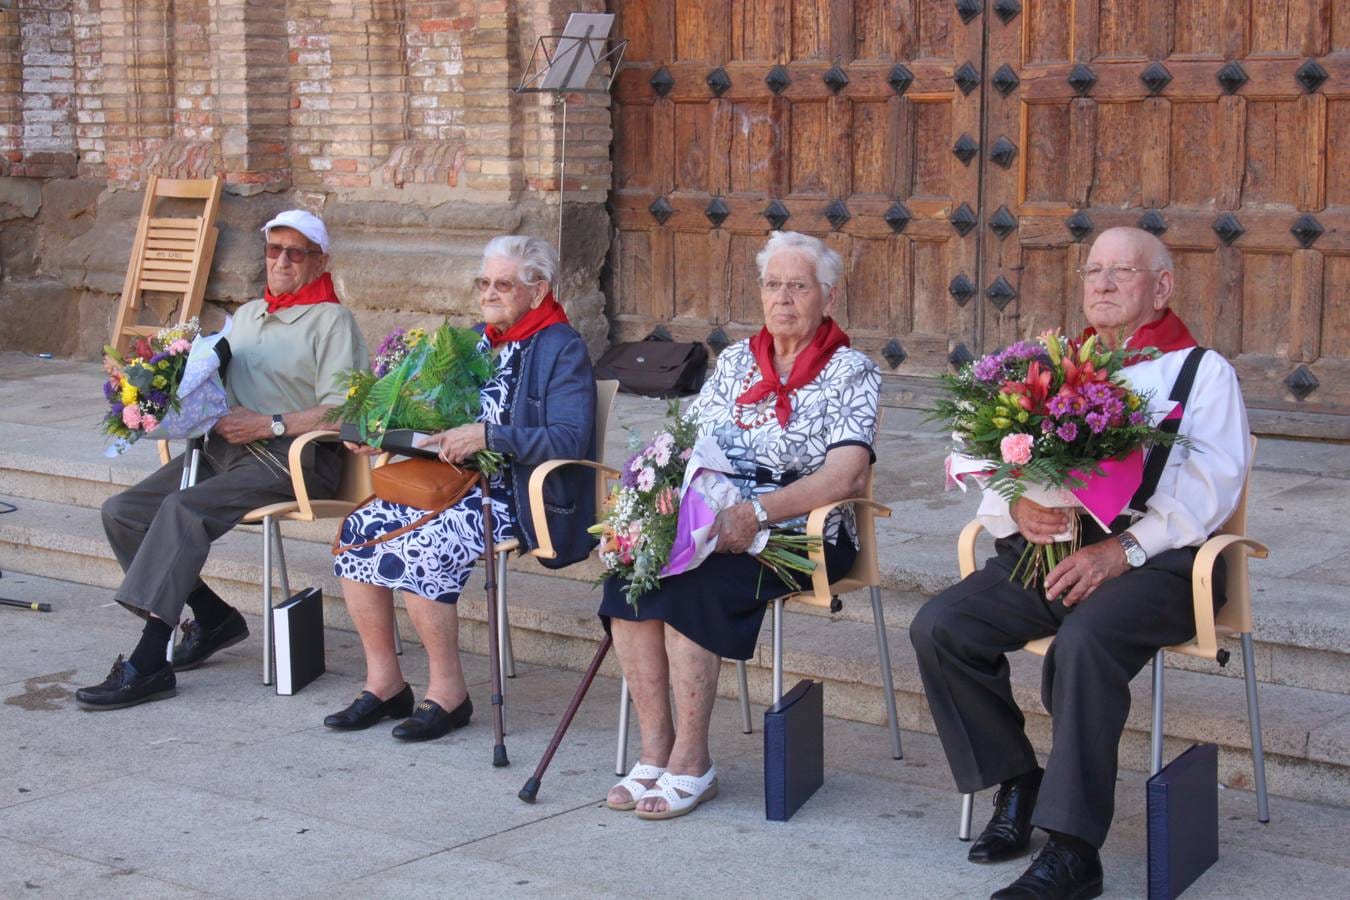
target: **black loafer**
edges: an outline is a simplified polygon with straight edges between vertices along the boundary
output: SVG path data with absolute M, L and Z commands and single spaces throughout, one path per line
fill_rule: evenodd
M 332 729 L 353 731 L 367 728 L 386 717 L 393 718 L 406 717 L 412 712 L 414 696 L 410 685 L 405 682 L 403 688 L 395 695 L 387 700 L 382 700 L 371 692 L 364 691 L 346 708 L 325 718 L 324 725 Z
M 1052 835 L 1023 875 L 1007 887 L 991 895 L 991 900 L 1089 900 L 1100 896 L 1103 891 L 1103 872 L 1099 853 L 1095 850 L 1085 853 L 1071 848 Z
M 434 701 L 424 700 L 406 721 L 395 727 L 392 732 L 393 737 L 399 740 L 411 742 L 432 740 L 443 736 L 452 730 L 468 725 L 473 710 L 471 700 L 466 696 L 465 700 L 453 710 L 448 712 Z
M 191 618 L 181 624 L 182 640 L 174 646 L 173 669 L 178 672 L 196 668 L 217 652 L 245 640 L 249 635 L 249 630 L 243 616 L 233 608 L 223 622 L 211 628 L 203 628 L 197 620 Z
M 994 799 L 995 812 L 982 833 L 969 849 L 968 860 L 977 863 L 997 863 L 1020 856 L 1029 848 L 1032 831 L 1031 819 L 1044 771 L 1039 768 L 1020 777 L 998 791 Z
M 171 697 L 176 694 L 176 679 L 172 668 L 166 664 L 159 671 L 146 675 L 141 675 L 124 656 L 119 655 L 106 679 L 97 685 L 76 689 L 75 699 L 82 708 L 89 710 L 106 710 L 124 708 L 155 700 Z

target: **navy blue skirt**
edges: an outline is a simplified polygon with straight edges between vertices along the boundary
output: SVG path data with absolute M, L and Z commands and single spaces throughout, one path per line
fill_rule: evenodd
M 658 590 L 640 596 L 636 610 L 626 602 L 627 581 L 612 577 L 603 584 L 603 599 L 598 613 L 607 632 L 612 618 L 633 621 L 661 620 L 700 646 L 724 658 L 747 660 L 754 654 L 767 604 L 774 599 L 810 586 L 810 576 L 798 575 L 799 587 L 790 587 L 750 555 L 714 553 L 695 570 L 662 579 Z M 848 572 L 858 553 L 847 536 L 841 535 L 839 545 L 825 544 L 827 571 L 832 582 Z

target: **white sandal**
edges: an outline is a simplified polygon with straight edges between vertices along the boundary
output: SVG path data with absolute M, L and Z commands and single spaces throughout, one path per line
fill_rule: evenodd
M 663 811 L 651 811 L 637 810 L 636 815 L 640 818 L 651 820 L 669 819 L 682 816 L 692 811 L 701 804 L 716 797 L 718 793 L 718 784 L 715 766 L 711 766 L 703 776 L 677 775 L 667 772 L 659 777 L 654 788 L 646 792 L 642 798 L 660 798 L 666 801 L 667 809 Z
M 625 789 L 631 798 L 628 802 L 619 804 L 606 800 L 606 806 L 612 810 L 621 811 L 630 811 L 634 809 L 639 799 L 651 788 L 641 783 L 638 779 L 649 780 L 658 779 L 665 774 L 666 769 L 654 765 L 644 764 L 638 761 L 624 778 L 610 789 L 621 788 Z

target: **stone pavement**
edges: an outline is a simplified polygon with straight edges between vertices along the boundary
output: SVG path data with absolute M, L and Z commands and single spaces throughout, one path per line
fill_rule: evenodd
M 905 760 L 890 760 L 883 728 L 830 718 L 826 724 L 826 785 L 788 824 L 763 821 L 761 734 L 742 735 L 734 702 L 718 702 L 712 742 L 722 781 L 722 795 L 687 819 L 650 823 L 602 807 L 610 784 L 617 683 L 599 679 L 531 807 L 514 796 L 542 752 L 577 675 L 524 664 L 507 689 L 509 769 L 492 769 L 485 659 L 465 657 L 478 712 L 469 727 L 440 741 L 410 746 L 392 741 L 386 724 L 358 734 L 334 734 L 320 725 L 323 714 L 343 706 L 360 687 L 362 663 L 354 635 L 329 630 L 328 674 L 294 697 L 278 697 L 258 682 L 256 636 L 181 679 L 178 697 L 128 710 L 90 714 L 74 706 L 72 689 L 104 677 L 112 649 L 127 643 L 127 617 L 105 590 L 6 571 L 0 583 L 5 595 L 52 602 L 50 615 L 0 608 L 5 653 L 0 658 L 0 733 L 8 750 L 0 776 L 0 897 L 271 897 L 610 896 L 979 897 L 1016 877 L 1022 863 L 973 867 L 955 836 L 959 803 L 934 737 L 905 732 Z M 1220 795 L 1221 860 L 1187 893 L 1187 897 L 1343 897 L 1350 883 L 1349 811 L 1273 797 L 1271 825 L 1256 824 L 1252 794 L 1224 789 Z M 1146 876 L 1142 775 L 1121 773 L 1117 821 L 1105 849 L 1107 897 L 1143 897 Z M 410 643 L 405 661 L 413 684 L 425 683 L 422 648 Z M 976 802 L 982 818 L 990 800 L 987 794 Z

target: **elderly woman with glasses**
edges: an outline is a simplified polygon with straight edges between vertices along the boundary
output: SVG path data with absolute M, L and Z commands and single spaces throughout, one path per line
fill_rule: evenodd
M 697 421 L 700 436 L 713 435 L 730 460 L 744 501 L 721 512 L 714 526 L 718 552 L 692 571 L 663 579 L 659 589 L 643 596 L 635 609 L 625 602 L 625 583 L 613 578 L 606 582 L 599 614 L 609 629 L 638 714 L 642 745 L 638 764 L 608 793 L 607 806 L 653 820 L 682 816 L 718 793 L 717 773 L 710 756 L 708 735 L 721 658 L 749 659 L 754 653 L 767 602 L 792 590 L 745 552 L 762 528 L 800 526 L 811 509 L 858 494 L 865 488 L 875 435 L 880 378 L 876 365 L 849 345 L 848 337 L 830 316 L 838 296 L 843 260 L 818 239 L 793 232 L 774 233 L 757 256 L 764 327 L 755 337 L 731 345 L 721 353 L 715 371 L 685 413 Z M 839 509 L 826 522 L 824 552 L 832 579 L 847 571 L 857 553 L 852 509 Z
M 367 669 L 364 689 L 350 706 L 324 719 L 328 728 L 362 730 L 387 717 L 408 718 L 392 730 L 396 740 L 421 741 L 437 738 L 468 723 L 472 709 L 458 655 L 457 600 L 476 562 L 485 552 L 481 491 L 477 486 L 456 505 L 417 528 L 382 542 L 380 538 L 417 521 L 425 512 L 379 500 L 357 510 L 345 521 L 339 543 L 356 546 L 335 559 L 335 573 L 343 579 L 344 598 L 362 641 Z M 525 490 L 535 466 L 554 458 L 594 458 L 595 389 L 587 348 L 551 292 L 559 267 L 553 246 L 537 238 L 503 236 L 492 239 L 485 248 L 476 285 L 483 317 L 481 345 L 495 354 L 495 374 L 481 390 L 482 409 L 477 423 L 453 428 L 434 436 L 442 460 L 456 464 L 487 448 L 504 455 L 507 461 L 490 481 L 494 540 L 520 539 L 523 550 L 538 546 Z M 547 480 L 544 491 L 550 532 L 560 553 L 548 565 L 564 565 L 587 556 L 593 544 L 585 528 L 595 520 L 593 482 L 584 468 L 574 467 Z M 407 611 L 429 657 L 429 681 L 423 701 L 416 706 L 395 654 L 393 592 L 404 591 Z

